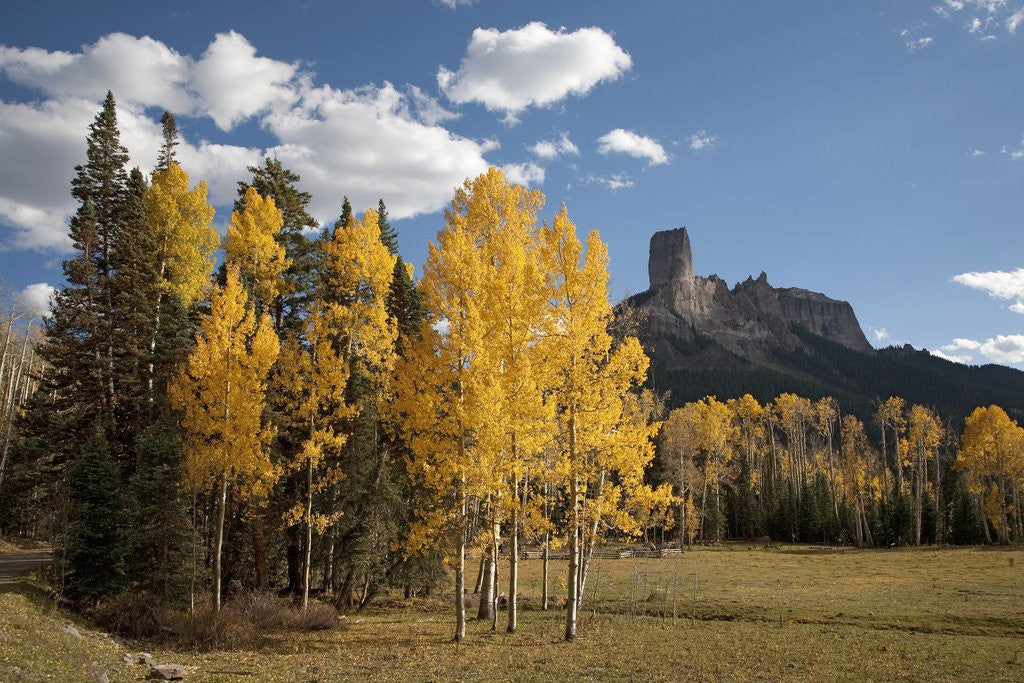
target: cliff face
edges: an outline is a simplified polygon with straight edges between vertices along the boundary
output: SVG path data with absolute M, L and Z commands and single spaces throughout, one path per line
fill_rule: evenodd
M 655 233 L 651 239 L 649 262 L 650 290 L 638 300 L 635 310 L 642 337 L 657 360 L 667 367 L 713 364 L 723 351 L 757 365 L 773 366 L 777 351 L 805 351 L 805 345 L 791 327 L 797 325 L 814 334 L 865 354 L 875 353 L 860 327 L 852 308 L 848 303 L 802 289 L 771 287 L 764 272 L 756 279 L 750 278 L 731 289 L 717 276 L 695 276 L 689 237 L 685 228 Z
M 786 391 L 815 399 L 830 394 L 840 402 L 845 414 L 854 414 L 869 423 L 879 400 L 890 395 L 902 396 L 911 404 L 934 405 L 944 417 L 958 424 L 978 405 L 999 404 L 1015 418 L 1024 422 L 1024 372 L 1001 366 L 968 367 L 931 356 L 927 351 L 904 347 L 874 351 L 868 343 L 849 304 L 804 289 L 771 287 L 764 272 L 730 288 L 720 278 L 695 276 L 689 237 L 684 228 L 656 233 L 651 240 L 649 267 L 651 289 L 628 300 L 618 311 L 645 346 L 651 360 L 649 382 L 657 392 L 668 392 L 672 408 L 711 394 L 723 399 L 750 393 L 764 403 Z

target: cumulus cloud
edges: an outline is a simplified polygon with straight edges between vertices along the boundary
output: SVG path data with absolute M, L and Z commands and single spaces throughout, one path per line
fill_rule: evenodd
M 957 354 L 956 351 L 977 351 L 987 358 L 998 363 L 1009 364 L 1015 364 L 1024 363 L 1024 335 L 1010 334 L 1012 335 L 997 335 L 984 341 L 979 341 L 963 338 L 954 339 L 952 343 L 932 352 L 935 355 L 959 362 L 969 362 L 972 358 L 965 354 Z
M 940 348 L 943 350 L 949 352 L 963 350 L 979 350 L 982 345 L 981 343 L 970 339 L 962 338 L 955 338 L 951 343 Z
M 111 89 L 118 97 L 144 105 L 159 107 L 181 114 L 190 113 L 195 105 L 195 97 L 187 90 L 192 61 L 164 44 L 147 36 L 137 37 L 121 33 L 113 33 L 99 39 L 94 44 L 82 46 L 80 52 L 47 51 L 36 47 L 22 48 L 0 46 L 0 71 L 11 81 L 37 89 L 49 96 L 62 99 L 75 98 L 99 100 Z
M 548 106 L 559 102 L 571 95 L 584 96 L 599 82 L 616 79 L 632 67 L 631 57 L 617 45 L 611 35 L 596 27 L 581 28 L 570 33 L 563 28 L 553 31 L 540 22 L 533 22 L 520 28 L 506 31 L 484 28 L 474 29 L 465 55 L 456 71 L 441 67 L 437 74 L 438 85 L 449 101 L 458 104 L 478 102 L 491 111 L 503 112 L 507 123 L 515 123 L 522 111 L 531 106 Z
M 996 335 L 996 337 L 988 339 L 981 345 L 980 350 L 987 357 L 998 362 L 1015 364 L 1024 362 L 1024 335 Z
M 1014 304 L 1009 307 L 1014 312 L 1024 314 L 1024 268 L 1019 268 L 1013 271 L 967 272 L 954 276 L 953 280 L 960 284 L 987 292 L 992 297 L 1003 300 L 1015 300 Z
M 944 352 L 940 349 L 930 351 L 931 355 L 953 362 L 963 364 L 967 364 L 973 361 L 971 355 L 961 354 L 952 354 Z
M 545 177 L 545 169 L 532 162 L 526 163 L 518 163 L 508 164 L 502 167 L 503 172 L 510 182 L 528 187 L 536 187 L 543 184 Z
M 703 129 L 689 136 L 689 145 L 692 150 L 699 151 L 715 146 L 718 141 L 718 135 L 709 134 Z
M 979 149 L 973 149 L 968 152 L 967 156 L 971 158 L 977 158 L 985 155 L 987 153 L 983 150 Z
M 48 315 L 50 310 L 50 300 L 55 291 L 55 288 L 46 283 L 36 283 L 29 285 L 19 292 L 16 297 L 19 304 L 28 311 L 30 315 L 41 316 Z
M 530 149 L 537 156 L 544 159 L 554 159 L 560 156 L 566 155 L 579 156 L 579 148 L 571 141 L 566 132 L 562 132 L 558 140 L 542 140 L 535 143 Z
M 290 104 L 298 97 L 291 82 L 297 71 L 297 65 L 257 56 L 255 47 L 242 35 L 234 31 L 217 34 L 200 59 L 194 66 L 191 83 L 198 97 L 199 105 L 222 130 L 229 130 L 241 121 L 272 107 Z
M 874 339 L 876 343 L 882 342 L 888 339 L 890 335 L 885 328 L 871 328 L 871 332 Z
M 647 159 L 650 163 L 655 165 L 669 163 L 669 157 L 662 145 L 656 140 L 619 127 L 596 139 L 599 144 L 598 151 L 605 156 L 611 153 L 623 153 L 636 158 Z
M 489 166 L 482 155 L 492 145 L 457 136 L 443 127 L 426 125 L 409 115 L 407 99 L 388 82 L 381 87 L 367 86 L 353 90 L 338 90 L 325 86 L 307 91 L 298 107 L 268 115 L 264 122 L 281 143 L 266 151 L 302 175 L 302 187 L 313 194 L 312 213 L 323 221 L 340 211 L 342 189 L 355 208 L 375 206 L 379 197 L 386 198 L 391 216 L 398 219 L 441 209 L 465 178 L 480 174 Z
M 435 0 L 435 3 L 447 7 L 452 10 L 456 10 L 459 6 L 470 6 L 475 4 L 476 0 Z
M 188 137 L 188 119 L 178 121 L 182 136 L 177 156 L 194 180 L 207 179 L 213 204 L 223 207 L 234 199 L 236 181 L 246 177 L 246 166 L 259 164 L 264 155 L 273 155 L 302 176 L 301 188 L 314 194 L 310 212 L 321 221 L 334 220 L 344 192 L 357 208 L 373 206 L 384 196 L 395 219 L 442 209 L 455 187 L 488 167 L 483 155 L 498 147 L 496 140 L 477 141 L 454 134 L 440 124 L 456 116 L 414 85 L 399 89 L 387 83 L 346 90 L 314 85 L 313 74 L 300 71 L 297 65 L 262 57 L 244 36 L 233 32 L 217 34 L 197 61 L 154 40 L 113 33 L 76 53 L 0 46 L 0 76 L 43 92 L 49 99 L 28 103 L 0 102 L 0 158 L 33 160 L 31 164 L 0 164 L 0 222 L 14 229 L 5 246 L 63 250 L 69 246 L 66 221 L 76 207 L 68 192 L 74 166 L 85 159 L 84 137 L 110 82 L 116 87 L 119 127 L 132 164 L 147 170 L 154 164 L 160 140 L 160 124 L 146 113 L 152 106 L 190 117 L 209 117 L 222 131 L 254 118 L 273 139 L 267 150 Z

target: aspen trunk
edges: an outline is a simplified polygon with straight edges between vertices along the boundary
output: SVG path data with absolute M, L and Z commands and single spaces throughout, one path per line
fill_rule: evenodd
M 459 497 L 460 501 L 456 543 L 457 562 L 455 576 L 455 592 L 456 626 L 453 639 L 456 643 L 464 640 L 466 627 L 465 590 L 466 523 L 467 517 L 467 503 L 465 491 L 465 477 L 462 477 L 459 488 Z M 464 455 L 464 449 L 460 448 L 460 455 Z
M 303 590 L 302 607 L 304 611 L 308 609 L 310 587 L 311 567 L 312 523 L 313 481 L 313 462 L 310 458 L 307 462 L 307 489 L 306 512 L 306 543 L 304 560 L 303 579 Z
M 577 476 L 573 475 L 570 485 L 570 494 L 569 499 L 571 522 L 571 527 L 569 535 L 569 564 L 567 582 L 568 589 L 566 625 L 564 639 L 569 642 L 576 640 L 577 622 L 577 596 L 579 565 L 579 538 L 580 532 L 578 510 L 578 481 Z
M 507 600 L 508 618 L 506 632 L 515 633 L 517 626 L 517 602 L 518 558 L 519 551 L 518 547 L 519 525 L 519 504 L 513 507 L 510 532 L 509 584 Z M 519 500 L 518 485 L 518 478 L 515 478 L 513 492 L 517 501 Z
M 215 612 L 219 612 L 221 608 L 221 599 L 222 589 L 221 585 L 222 573 L 222 555 L 225 515 L 226 508 L 227 478 L 222 473 L 220 490 L 218 498 L 217 525 L 214 558 L 214 575 L 213 598 Z

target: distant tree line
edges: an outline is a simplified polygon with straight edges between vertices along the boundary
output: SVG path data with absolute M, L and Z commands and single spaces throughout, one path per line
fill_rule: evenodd
M 749 394 L 722 402 L 711 396 L 670 411 L 659 435 L 658 476 L 673 483 L 679 500 L 677 533 L 681 543 L 713 542 L 729 538 L 746 539 L 767 536 L 777 541 L 881 546 L 911 544 L 1021 542 L 1024 538 L 1024 430 L 998 406 L 978 407 L 966 420 L 962 436 L 928 407 L 907 404 L 901 397 L 891 397 L 877 406 L 873 416 L 878 440 L 870 440 L 866 426 L 856 415 L 843 415 L 839 404 L 829 396 L 815 402 L 786 392 L 764 406 Z

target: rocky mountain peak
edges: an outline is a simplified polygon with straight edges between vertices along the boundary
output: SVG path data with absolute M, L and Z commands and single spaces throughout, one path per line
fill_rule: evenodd
M 659 289 L 674 282 L 680 282 L 693 279 L 694 273 L 692 254 L 689 236 L 685 227 L 657 232 L 651 238 L 648 269 L 651 289 Z

